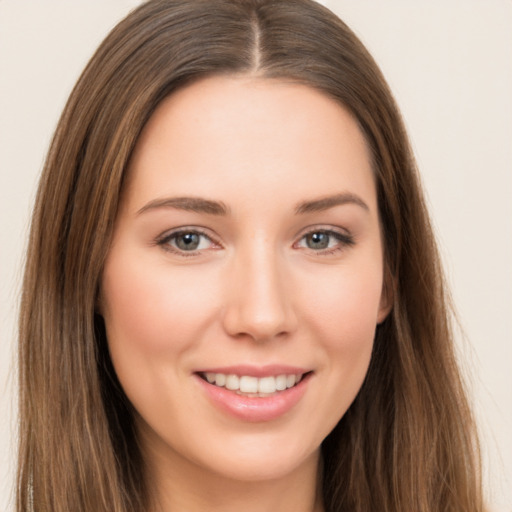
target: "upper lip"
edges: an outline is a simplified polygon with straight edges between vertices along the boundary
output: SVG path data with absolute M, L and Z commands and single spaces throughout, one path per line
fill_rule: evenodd
M 196 371 L 195 373 L 217 373 L 229 375 L 248 376 L 258 377 L 259 378 L 273 376 L 299 374 L 304 374 L 311 371 L 302 367 L 278 364 L 274 364 L 259 366 L 247 364 L 242 364 L 240 365 L 217 367 L 206 367 Z

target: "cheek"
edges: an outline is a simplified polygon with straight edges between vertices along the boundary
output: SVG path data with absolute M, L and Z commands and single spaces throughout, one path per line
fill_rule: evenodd
M 324 332 L 329 340 L 334 344 L 333 348 L 349 348 L 353 344 L 357 346 L 370 338 L 371 341 L 379 318 L 382 289 L 382 270 L 379 264 L 370 264 L 357 267 L 336 268 L 322 274 L 317 274 L 313 277 L 307 277 L 308 282 L 302 282 L 297 290 L 297 294 L 304 305 L 302 309 L 303 314 L 318 332 Z
M 379 294 L 375 293 L 370 287 L 360 288 L 359 283 L 352 287 L 345 281 L 345 287 L 337 290 L 330 295 L 330 300 L 317 301 L 312 313 L 317 319 L 318 330 L 323 328 L 325 348 L 330 357 L 332 366 L 347 383 L 354 381 L 354 385 L 359 386 L 364 378 L 370 360 L 377 321 L 378 301 Z
M 340 268 L 321 279 L 317 278 L 315 286 L 311 282 L 308 289 L 313 291 L 303 298 L 302 313 L 309 330 L 309 335 L 317 339 L 317 343 L 323 347 L 326 358 L 324 364 L 331 372 L 334 385 L 341 382 L 347 401 L 351 401 L 355 396 L 366 375 L 371 356 L 380 307 L 382 284 L 382 271 L 380 265 L 367 265 L 360 268 Z
M 157 421 L 164 402 L 170 407 L 171 397 L 162 398 L 162 389 L 175 389 L 186 371 L 187 366 L 183 364 L 189 352 L 201 342 L 201 336 L 212 316 L 211 309 L 214 302 L 208 292 L 210 288 L 197 276 L 192 276 L 182 271 L 173 271 L 165 263 L 150 261 L 129 251 L 120 254 L 113 251 L 105 267 L 103 278 L 103 309 L 110 355 L 118 378 L 128 398 L 142 417 Z M 188 407 L 186 403 L 180 407 Z
M 116 265 L 106 265 L 103 282 L 105 310 L 104 315 L 107 326 L 109 345 L 122 344 L 125 348 L 129 346 L 142 352 L 162 353 L 170 351 L 179 352 L 187 346 L 191 339 L 196 339 L 198 331 L 208 315 L 208 309 L 214 302 L 207 292 L 208 288 L 195 277 L 183 272 L 172 272 L 164 265 L 158 266 L 116 259 Z
M 315 279 L 308 278 L 308 282 L 302 281 L 300 288 L 309 290 L 307 294 L 300 292 L 303 326 L 307 331 L 307 338 L 313 340 L 318 350 L 318 386 L 321 388 L 315 397 L 315 410 L 323 418 L 322 422 L 317 422 L 314 417 L 307 420 L 309 427 L 317 433 L 316 438 L 323 439 L 335 426 L 346 412 L 356 397 L 366 376 L 371 357 L 380 302 L 382 283 L 382 272 L 379 265 L 367 265 L 359 267 L 347 266 L 328 269 L 323 273 L 316 272 Z

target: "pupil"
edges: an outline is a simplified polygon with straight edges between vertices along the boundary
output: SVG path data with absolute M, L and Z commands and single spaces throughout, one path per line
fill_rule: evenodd
M 309 248 L 316 249 L 323 249 L 328 247 L 329 241 L 329 234 L 319 232 L 311 234 L 308 238 L 308 244 Z
M 186 250 L 196 250 L 199 245 L 199 235 L 195 233 L 188 233 L 182 235 L 177 238 L 176 243 L 179 249 Z

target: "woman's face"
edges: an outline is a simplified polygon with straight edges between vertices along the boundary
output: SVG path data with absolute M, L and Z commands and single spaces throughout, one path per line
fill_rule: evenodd
M 272 479 L 316 469 L 320 444 L 348 409 L 360 388 L 369 364 L 376 325 L 386 317 L 390 303 L 383 295 L 383 255 L 375 186 L 367 147 L 354 119 L 339 104 L 309 87 L 262 79 L 217 77 L 203 80 L 173 94 L 159 106 L 142 133 L 133 157 L 102 281 L 102 308 L 112 360 L 120 382 L 137 413 L 136 423 L 145 455 L 157 469 L 208 473 L 241 480 Z

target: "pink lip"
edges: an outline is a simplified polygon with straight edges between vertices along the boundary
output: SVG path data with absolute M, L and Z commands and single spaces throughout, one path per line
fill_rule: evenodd
M 194 373 L 220 373 L 228 375 L 246 375 L 260 378 L 270 376 L 301 374 L 301 375 L 306 373 L 310 370 L 298 367 L 283 365 L 268 365 L 264 366 L 244 365 L 237 365 L 235 366 L 224 367 L 206 368 L 198 370 Z
M 274 420 L 286 414 L 298 403 L 305 393 L 312 373 L 305 375 L 299 383 L 293 387 L 283 391 L 277 392 L 273 396 L 263 397 L 253 397 L 245 396 L 207 382 L 196 373 L 195 376 L 202 389 L 214 405 L 222 411 L 240 420 L 248 422 L 265 422 Z M 264 376 L 300 373 L 305 373 L 296 368 L 291 372 L 289 367 L 286 371 L 265 368 L 260 375 L 255 375 L 254 370 L 247 372 L 248 368 L 244 367 L 242 372 L 238 366 L 236 372 L 232 366 L 228 371 L 219 368 L 211 371 L 217 373 L 226 373 L 240 375 Z

